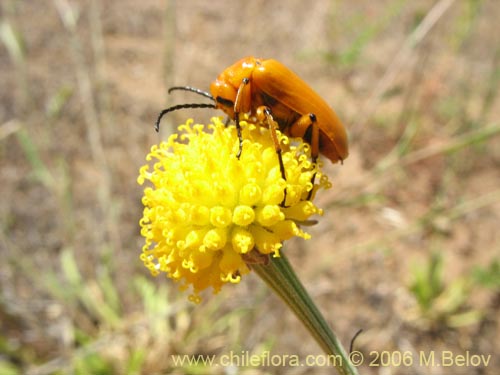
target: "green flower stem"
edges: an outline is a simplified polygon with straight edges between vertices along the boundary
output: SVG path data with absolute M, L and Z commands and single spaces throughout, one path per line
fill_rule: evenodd
M 310 332 L 326 354 L 335 356 L 335 363 L 337 371 L 341 374 L 358 374 L 357 370 L 351 363 L 346 352 L 340 342 L 332 331 L 293 270 L 289 262 L 282 252 L 280 257 L 275 258 L 271 257 L 269 264 L 252 264 L 251 267 L 282 299 L 294 312 L 299 319 Z

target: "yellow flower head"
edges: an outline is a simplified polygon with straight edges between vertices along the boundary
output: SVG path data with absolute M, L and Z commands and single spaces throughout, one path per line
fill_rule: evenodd
M 146 187 L 142 201 L 145 207 L 141 221 L 141 233 L 145 238 L 141 259 L 154 276 L 164 271 L 168 277 L 181 282 L 184 289 L 192 285 L 193 293 L 189 298 L 195 302 L 200 302 L 199 292 L 211 285 L 216 293 L 225 282 L 238 283 L 243 275 L 249 272 L 250 259 L 267 259 L 270 253 L 277 257 L 283 241 L 295 236 L 309 239 L 309 235 L 301 230 L 298 225 L 312 215 L 323 213 L 307 198 L 311 189 L 327 188 L 330 184 L 326 176 L 321 174 L 317 164 L 310 162 L 310 146 L 300 140 L 291 143 L 285 135 L 278 133 L 282 150 L 282 157 L 286 174 L 286 181 L 282 178 L 277 155 L 269 130 L 249 121 L 241 123 L 243 134 L 243 148 L 240 158 L 236 157 L 239 145 L 235 126 L 225 127 L 219 118 L 214 118 L 211 125 L 192 125 L 192 119 L 179 127 L 180 135 L 174 134 L 166 142 L 153 146 L 146 159 L 154 162 L 152 172 L 147 164 L 141 168 L 138 183 L 142 185 L 148 179 L 153 187 Z M 311 181 L 314 173 L 319 184 L 312 185 Z

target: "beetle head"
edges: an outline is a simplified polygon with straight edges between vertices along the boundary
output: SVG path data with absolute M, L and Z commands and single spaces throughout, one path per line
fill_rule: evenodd
M 237 89 L 226 81 L 222 81 L 218 79 L 212 83 L 210 89 L 212 95 L 215 100 L 217 108 L 223 110 L 229 117 L 234 119 L 234 106 L 237 94 Z
M 251 78 L 254 70 L 261 60 L 253 57 L 247 57 L 238 61 L 223 71 L 211 85 L 210 90 L 213 97 L 215 99 L 217 108 L 223 110 L 229 117 L 234 119 L 235 102 L 238 95 L 242 95 L 239 100 L 239 108 L 241 112 L 246 112 L 250 111 L 250 96 L 248 90 L 243 96 L 240 90 L 244 85 L 251 84 Z

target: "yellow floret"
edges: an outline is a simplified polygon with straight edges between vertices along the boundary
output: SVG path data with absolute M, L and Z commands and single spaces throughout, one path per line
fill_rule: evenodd
M 249 122 L 241 122 L 243 133 L 243 149 L 240 158 L 236 158 L 239 142 L 234 126 L 225 127 L 219 118 L 215 118 L 209 126 L 195 125 L 190 121 L 179 127 L 180 135 L 171 135 L 168 141 L 152 147 L 145 160 L 152 162 L 152 172 L 149 164 L 140 168 L 138 180 L 139 185 L 149 181 L 152 187 L 145 187 L 142 202 L 145 207 L 140 222 L 142 235 L 145 239 L 141 259 L 153 275 L 163 272 L 169 277 L 180 282 L 183 289 L 192 285 L 193 293 L 189 298 L 196 303 L 200 301 L 199 292 L 211 286 L 216 293 L 226 283 L 238 283 L 243 275 L 250 271 L 243 258 L 246 253 L 256 252 L 278 256 L 283 241 L 295 236 L 308 239 L 309 235 L 301 230 L 297 224 L 313 215 L 323 213 L 308 198 L 310 190 L 329 187 L 328 180 L 310 160 L 310 147 L 299 140 L 292 142 L 284 135 L 278 134 L 283 149 L 282 156 L 286 174 L 286 181 L 282 177 L 275 148 L 268 129 Z M 312 186 L 311 179 L 315 173 L 320 184 Z

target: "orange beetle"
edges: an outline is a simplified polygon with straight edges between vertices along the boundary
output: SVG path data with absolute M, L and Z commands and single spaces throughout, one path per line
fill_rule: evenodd
M 273 130 L 275 120 L 282 132 L 292 137 L 300 137 L 310 144 L 313 161 L 317 159 L 319 152 L 325 156 L 334 163 L 343 161 L 348 155 L 348 144 L 346 130 L 336 114 L 321 97 L 293 72 L 278 61 L 271 59 L 264 60 L 252 57 L 246 57 L 224 70 L 212 84 L 210 88 L 211 94 L 198 89 L 186 86 L 169 88 L 169 93 L 175 90 L 182 90 L 191 91 L 213 100 L 215 104 L 203 103 L 194 103 L 177 105 L 166 109 L 161 112 L 155 125 L 158 131 L 161 118 L 167 113 L 182 108 L 216 108 L 221 109 L 232 119 L 236 122 L 240 144 L 240 148 L 237 156 L 241 155 L 242 145 L 241 130 L 239 122 L 239 114 L 248 113 L 262 120 L 266 121 L 268 126 Z M 273 138 L 278 153 L 281 153 L 274 131 Z M 285 175 L 282 165 L 281 155 L 279 155 L 282 174 Z

